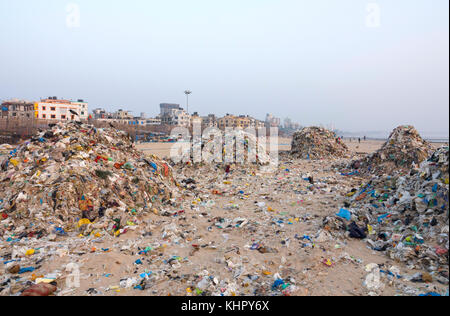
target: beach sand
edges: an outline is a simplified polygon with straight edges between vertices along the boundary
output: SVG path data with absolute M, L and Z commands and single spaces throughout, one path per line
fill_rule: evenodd
M 374 152 L 382 147 L 385 141 L 379 140 L 372 140 L 362 141 L 359 144 L 357 140 L 348 141 L 350 140 L 345 139 L 345 143 L 349 148 L 352 153 L 357 154 L 369 154 Z M 138 144 L 137 148 L 141 150 L 145 153 L 150 155 L 153 154 L 163 158 L 168 158 L 170 155 L 170 150 L 174 143 L 145 143 L 143 144 Z M 279 137 L 278 141 L 278 145 L 279 151 L 290 151 L 292 138 L 285 138 Z M 448 146 L 448 144 L 442 143 L 432 143 L 433 148 L 438 148 L 445 145 Z

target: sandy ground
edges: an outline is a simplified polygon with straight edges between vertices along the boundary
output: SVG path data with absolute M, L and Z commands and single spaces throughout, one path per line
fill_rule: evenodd
M 280 167 L 273 174 L 254 167 L 233 166 L 229 177 L 222 168 L 213 166 L 176 168 L 175 172 L 178 182 L 194 178 L 194 183 L 185 186 L 178 200 L 180 208 L 160 210 L 160 214 L 149 214 L 140 218 L 140 224 L 125 234 L 117 238 L 106 235 L 100 237 L 60 239 L 53 241 L 39 241 L 17 246 L 39 248 L 43 259 L 33 273 L 25 273 L 20 277 L 32 280 L 37 277 L 57 277 L 59 295 L 135 295 L 139 296 L 194 295 L 285 295 L 308 296 L 328 295 L 356 296 L 367 295 L 371 292 L 362 284 L 369 274 L 365 269 L 366 265 L 375 263 L 386 269 L 397 265 L 401 275 L 410 275 L 418 271 L 392 260 L 382 253 L 371 251 L 363 241 L 345 238 L 339 239 L 329 236 L 322 241 L 317 238 L 322 228 L 322 219 L 337 212 L 347 192 L 361 184 L 361 178 L 342 176 L 331 169 L 334 160 L 313 161 L 281 159 Z M 445 287 L 438 283 L 412 283 L 403 279 L 389 279 L 382 274 L 381 281 L 383 287 L 375 294 L 384 296 L 401 295 L 415 295 L 432 291 L 444 291 Z M 353 153 L 369 153 L 379 148 L 383 142 L 369 141 L 360 144 L 347 142 Z M 171 143 L 138 145 L 146 154 L 169 155 Z M 65 266 L 73 262 L 80 268 L 80 287 L 67 287 L 66 279 L 71 277 Z M 282 278 L 290 286 L 285 289 L 272 289 L 275 280 Z M 2 295 L 14 295 L 23 287 L 18 283 L 13 285 Z M 316 184 L 312 187 L 304 179 L 308 174 L 314 176 Z M 289 140 L 280 140 L 280 149 L 289 150 Z M 251 250 L 256 245 L 262 246 L 266 251 Z M 136 283 L 145 285 L 145 290 L 135 289 Z M 161 216 L 164 211 L 170 212 L 171 216 Z M 26 257 L 20 266 L 26 266 Z M 5 271 L 0 267 L 0 275 Z M 310 237 L 312 242 L 303 237 Z
M 350 141 L 346 138 L 345 143 L 353 153 L 357 153 L 366 154 L 374 152 L 382 147 L 385 141 L 377 140 L 372 140 L 362 141 L 359 144 L 357 140 Z M 168 158 L 170 155 L 170 150 L 174 144 L 168 143 L 146 143 L 137 145 L 138 148 L 147 154 L 153 154 L 163 158 Z M 279 151 L 289 151 L 291 148 L 291 138 L 281 138 L 278 139 Z M 433 143 L 432 146 L 436 149 L 444 145 L 449 145 L 442 143 Z
M 373 140 L 361 141 L 361 143 L 360 143 L 356 140 L 350 141 L 346 139 L 345 143 L 349 148 L 352 152 L 356 153 L 365 154 L 369 154 L 374 152 L 382 147 L 385 142 L 380 140 Z M 432 147 L 436 149 L 443 146 L 448 146 L 448 143 L 431 143 Z

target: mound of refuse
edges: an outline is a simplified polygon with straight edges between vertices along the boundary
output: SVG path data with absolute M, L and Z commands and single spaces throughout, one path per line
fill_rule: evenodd
M 338 158 L 347 157 L 349 154 L 349 148 L 338 138 L 334 132 L 320 127 L 307 127 L 295 133 L 292 141 L 291 156 L 302 159 L 310 159 L 314 160 L 328 158 Z
M 217 130 L 210 131 L 210 133 L 205 133 L 202 139 L 194 138 L 193 143 L 185 142 L 178 142 L 172 146 L 170 158 L 172 165 L 190 167 L 196 167 L 200 164 L 211 164 L 228 166 L 233 164 L 266 166 L 277 162 L 274 158 L 270 151 L 271 149 L 270 138 L 260 138 L 250 132 L 240 129 L 236 129 L 231 132 L 226 132 L 223 136 L 221 131 Z
M 418 170 L 405 177 L 399 176 L 395 177 L 385 176 L 376 178 L 359 188 L 355 188 L 347 194 L 345 205 L 335 216 L 326 218 L 323 224 L 330 230 L 347 231 L 349 237 L 362 239 L 366 240 L 370 247 L 376 251 L 384 251 L 394 260 L 405 262 L 409 265 L 427 270 L 431 276 L 440 282 L 448 285 L 449 215 L 449 147 L 442 147 L 433 153 L 430 158 L 421 164 Z
M 8 144 L 0 144 L 0 157 L 4 155 L 6 155 L 14 149 L 14 147 Z
M 400 171 L 407 172 L 411 169 L 427 159 L 432 152 L 432 148 L 430 144 L 424 140 L 413 126 L 401 126 L 394 129 L 386 143 L 376 152 L 360 160 L 354 161 L 352 164 L 352 168 L 364 173 L 381 174 L 385 173 L 390 174 L 394 171 Z
M 139 216 L 148 212 L 158 213 L 160 206 L 173 203 L 173 196 L 177 185 L 172 175 L 172 169 L 168 164 L 154 156 L 147 158 L 137 150 L 127 133 L 113 128 L 98 129 L 90 125 L 75 122 L 54 124 L 49 130 L 40 132 L 31 139 L 23 143 L 0 160 L 0 235 L 14 239 L 52 235 L 85 234 L 83 235 L 108 233 L 117 236 L 133 228 Z

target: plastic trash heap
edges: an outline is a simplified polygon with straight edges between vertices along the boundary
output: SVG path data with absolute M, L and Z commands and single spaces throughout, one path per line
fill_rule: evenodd
M 292 148 L 290 154 L 295 158 L 316 160 L 330 158 L 338 158 L 347 157 L 349 154 L 349 148 L 338 138 L 334 132 L 320 127 L 307 127 L 294 134 L 292 144 Z
M 383 174 L 390 174 L 395 171 L 400 171 L 407 172 L 411 168 L 418 165 L 429 157 L 432 152 L 432 148 L 430 144 L 424 140 L 413 126 L 400 126 L 393 131 L 385 144 L 376 152 L 360 160 L 355 161 L 352 163 L 352 167 L 362 173 Z
M 333 229 L 344 229 L 354 222 L 367 233 L 367 242 L 371 248 L 377 251 L 385 251 L 392 259 L 404 262 L 411 266 L 419 267 L 434 273 L 437 278 L 445 278 L 444 282 L 448 282 L 449 219 L 449 147 L 442 147 L 436 151 L 414 171 L 406 176 L 384 176 L 374 177 L 371 181 L 348 193 L 346 203 L 352 214 L 351 220 L 347 221 L 339 217 L 325 219 L 324 224 Z M 338 218 L 341 224 L 332 225 Z
M 125 226 L 132 224 L 135 217 L 149 211 L 154 211 L 160 206 L 171 203 L 177 185 L 173 178 L 171 166 L 154 156 L 147 158 L 135 148 L 127 133 L 113 128 L 98 129 L 90 125 L 79 123 L 57 123 L 48 130 L 40 132 L 31 139 L 21 144 L 7 156 L 2 156 L 0 162 L 0 236 L 6 234 L 19 238 L 35 236 L 39 237 L 51 234 L 64 235 L 73 231 L 81 231 L 87 234 L 94 230 L 107 232 L 117 236 Z

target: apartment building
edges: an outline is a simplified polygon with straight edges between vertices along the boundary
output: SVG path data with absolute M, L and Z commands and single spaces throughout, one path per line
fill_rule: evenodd
M 226 128 L 240 128 L 242 129 L 253 128 L 257 129 L 265 127 L 265 123 L 249 116 L 242 115 L 238 116 L 230 115 L 232 114 L 227 114 L 227 115 L 217 120 L 218 124 L 218 127 L 223 130 Z
M 78 111 L 81 120 L 87 120 L 89 116 L 88 111 L 88 103 L 81 99 L 76 100 L 78 101 L 72 101 L 72 105 L 78 106 L 79 110 L 79 113 Z
M 264 128 L 265 128 L 265 122 L 261 121 L 251 117 L 248 117 L 250 121 L 250 127 L 253 128 L 257 129 Z
M 173 110 L 183 110 L 180 106 L 179 104 L 165 103 L 161 103 L 160 106 L 160 111 L 161 109 L 160 115 L 161 117 L 169 115 Z
M 247 116 L 242 115 L 240 116 L 235 118 L 235 127 L 238 128 L 244 129 L 252 127 L 251 126 L 251 119 Z
M 202 117 L 202 128 L 207 128 L 218 127 L 218 122 L 217 118 L 214 114 L 210 114 L 207 116 Z
M 164 115 L 161 116 L 161 123 L 167 125 L 179 126 L 184 127 L 189 127 L 191 123 L 191 117 L 187 112 L 182 109 L 171 109 L 166 111 Z
M 24 119 L 29 118 L 35 118 L 34 109 L 34 103 L 29 101 L 14 99 L 15 100 L 6 101 L 1 104 L 1 118 L 20 118 Z
M 134 118 L 130 111 L 127 111 L 120 109 L 114 113 L 113 114 L 113 118 L 119 120 L 132 120 Z
M 36 102 L 34 105 L 35 118 L 39 119 L 68 121 L 70 120 L 74 121 L 87 120 L 88 116 L 88 103 L 81 100 L 73 101 L 65 100 L 61 100 L 56 97 L 51 97 L 41 100 L 40 102 Z
M 235 116 L 230 114 L 225 114 L 227 115 L 223 117 L 218 119 L 218 125 L 221 130 L 223 130 L 226 128 L 234 128 L 235 120 L 236 117 Z

